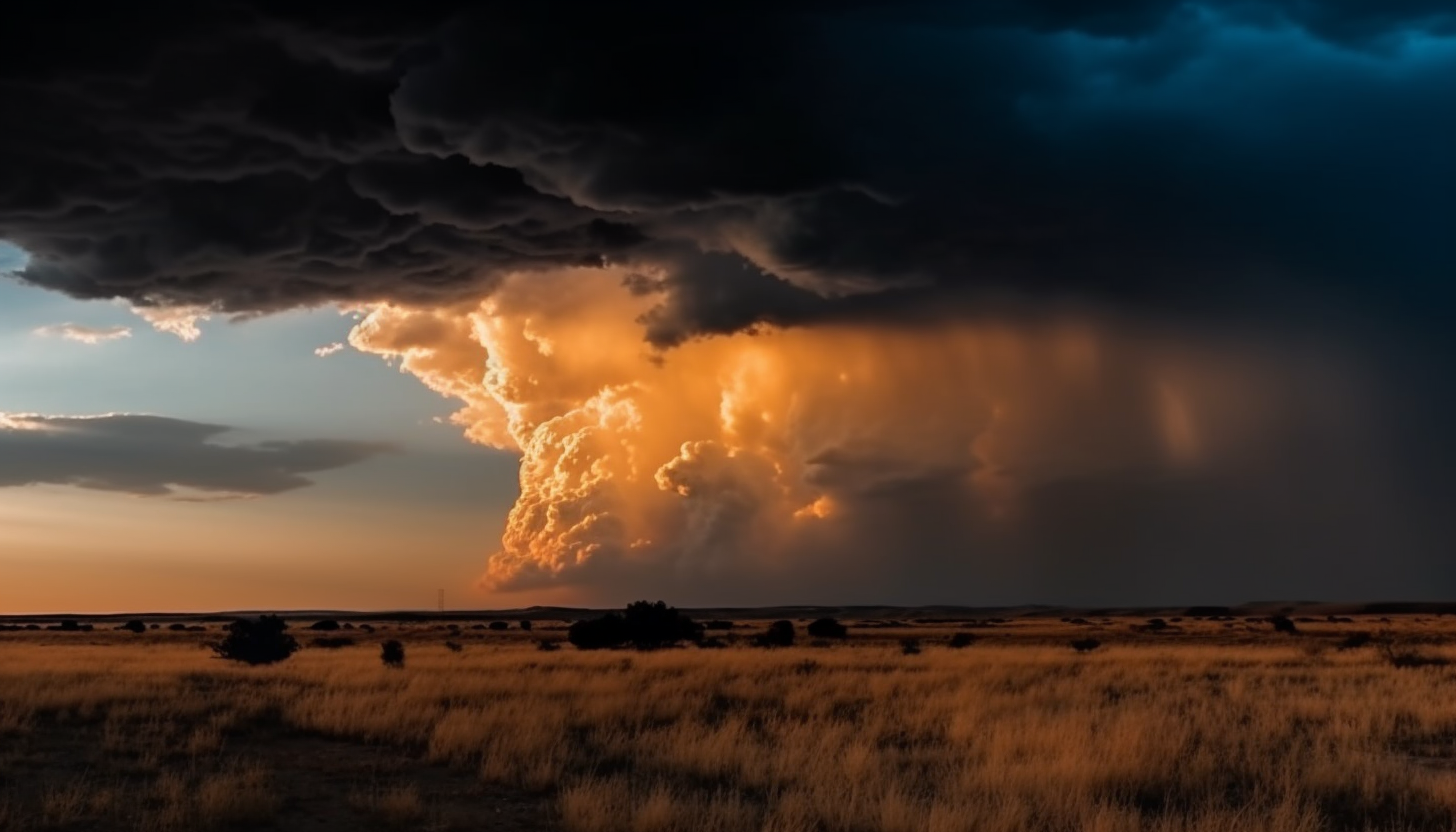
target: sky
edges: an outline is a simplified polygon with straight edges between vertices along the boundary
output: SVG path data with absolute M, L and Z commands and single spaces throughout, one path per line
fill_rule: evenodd
M 681 605 L 813 603 L 1086 604 L 1226 603 L 1266 599 L 1449 599 L 1456 588 L 1451 312 L 1456 291 L 1456 16 L 1442 3 L 1282 2 L 748 2 L 714 10 L 664 3 L 355 6 L 261 1 L 27 16 L 0 55 L 0 209 L 0 611 L 432 607 L 439 588 L 455 608 L 664 598 Z

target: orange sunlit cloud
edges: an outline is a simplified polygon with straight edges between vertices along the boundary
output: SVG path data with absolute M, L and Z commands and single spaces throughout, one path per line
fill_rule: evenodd
M 487 586 L 509 588 L 609 581 L 616 570 L 644 567 L 705 579 L 748 568 L 772 574 L 776 565 L 833 541 L 846 546 L 852 506 L 929 487 L 957 491 L 965 516 L 1015 523 L 1020 493 L 1048 482 L 1131 471 L 1186 471 L 1245 452 L 1278 405 L 1273 385 L 1247 361 L 1069 318 L 1013 324 L 951 322 L 917 327 L 842 325 L 763 331 L 699 339 L 659 354 L 643 341 L 641 319 L 655 301 L 622 287 L 622 275 L 583 270 L 515 277 L 479 306 L 430 310 L 375 306 L 351 334 L 354 347 L 389 357 L 437 391 L 464 403 L 454 419 L 474 441 L 521 453 L 520 495 L 485 573 Z

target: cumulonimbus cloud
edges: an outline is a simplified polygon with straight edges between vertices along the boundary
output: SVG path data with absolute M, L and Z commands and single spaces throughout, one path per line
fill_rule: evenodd
M 333 440 L 271 441 L 248 445 L 226 445 L 214 441 L 230 431 L 229 427 L 150 415 L 112 414 L 85 417 L 0 413 L 0 488 L 43 484 L 64 485 L 150 497 L 175 497 L 198 492 L 216 498 L 265 496 L 307 487 L 313 482 L 305 475 L 355 464 L 391 450 L 386 444 Z
M 0 133 L 0 234 L 31 252 L 20 279 L 82 298 L 120 298 L 159 328 L 195 338 L 202 317 L 335 304 L 373 309 L 351 338 L 464 404 L 456 418 L 471 438 L 522 454 L 522 492 L 488 576 L 497 585 L 734 573 L 748 586 L 784 563 L 837 563 L 822 571 L 872 589 L 914 574 L 924 587 L 991 579 L 1008 563 L 1051 582 L 1131 596 L 1142 581 L 1179 570 L 1191 592 L 1245 569 L 1334 576 L 1363 549 L 1403 558 L 1404 574 L 1439 575 L 1452 543 L 1453 306 L 1456 112 L 1449 104 L 1456 40 L 1449 2 L 1161 0 L 685 4 L 635 1 L 609 4 L 334 4 L 120 5 L 79 17 L 50 5 L 12 20 L 0 62 L 0 111 L 23 114 Z

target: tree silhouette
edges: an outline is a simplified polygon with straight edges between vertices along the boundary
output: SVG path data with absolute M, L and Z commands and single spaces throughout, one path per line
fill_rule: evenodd
M 767 647 L 787 647 L 793 645 L 795 638 L 795 629 L 793 623 L 787 620 L 780 620 L 772 623 L 765 632 L 755 637 L 753 642 L 756 646 Z
M 382 643 L 381 648 L 381 661 L 386 667 L 395 668 L 403 668 L 405 659 L 405 652 L 402 643 L 396 640 L 389 640 Z
M 656 602 L 638 601 L 627 606 L 623 614 L 611 613 L 598 618 L 577 621 L 568 629 L 568 641 L 580 649 L 602 649 L 630 644 L 640 650 L 656 649 L 676 644 L 682 641 L 699 642 L 704 628 L 690 618 L 661 601 Z
M 835 619 L 826 617 L 818 619 L 808 625 L 807 632 L 812 638 L 822 638 L 843 639 L 848 637 L 848 630 L 846 626 Z
M 211 647 L 219 657 L 252 665 L 269 664 L 285 660 L 300 648 L 297 642 L 291 635 L 286 633 L 287 625 L 278 615 L 264 615 L 254 620 L 240 619 L 228 624 L 228 636 Z

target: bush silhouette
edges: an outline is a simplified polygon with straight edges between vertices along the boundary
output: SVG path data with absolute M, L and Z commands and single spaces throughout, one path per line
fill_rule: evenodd
M 1101 643 L 1096 639 L 1089 638 L 1085 639 L 1081 639 L 1070 642 L 1070 646 L 1076 651 L 1080 653 L 1090 652 L 1100 647 Z
M 356 643 L 355 640 L 349 637 L 340 637 L 321 636 L 312 639 L 309 643 L 311 647 L 330 649 L 337 649 L 352 646 Z
M 1268 619 L 1276 632 L 1294 635 L 1299 633 L 1294 621 L 1283 615 L 1274 615 Z
M 444 646 L 453 653 L 459 653 L 463 651 L 463 646 L 457 642 L 451 641 L 445 641 Z
M 503 631 L 509 629 L 509 623 L 504 621 L 491 621 L 488 626 L 491 631 Z
M 967 647 L 977 640 L 977 636 L 968 632 L 958 632 L 952 635 L 948 643 L 949 647 L 956 649 Z
M 389 640 L 382 643 L 381 648 L 381 661 L 386 667 L 395 668 L 403 668 L 405 660 L 405 652 L 402 643 L 396 640 Z
M 1372 637 L 1369 632 L 1361 631 L 1350 634 L 1337 644 L 1337 649 L 1342 650 L 1356 649 L 1367 645 L 1372 642 Z
M 1151 618 L 1146 623 L 1146 629 L 1153 631 L 1160 631 L 1168 628 L 1169 626 L 1168 622 L 1161 618 Z
M 701 639 L 703 628 L 688 617 L 661 601 L 654 603 L 639 601 L 627 606 L 623 614 L 611 613 L 599 618 L 575 622 L 568 630 L 568 640 L 579 649 L 598 649 L 615 647 L 630 643 L 639 650 L 657 649 L 685 641 L 697 642 Z
M 334 620 L 320 620 L 310 625 L 309 629 L 316 631 L 335 631 L 340 629 L 340 624 Z
M 147 626 L 143 621 L 134 619 L 126 622 L 117 628 L 119 630 L 126 630 L 135 633 L 142 633 L 147 630 Z
M 826 617 L 814 621 L 807 626 L 807 631 L 810 636 L 816 638 L 823 638 L 842 639 L 848 637 L 848 630 L 846 626 L 835 619 Z
M 577 648 L 585 650 L 609 648 L 623 645 L 627 640 L 626 623 L 622 616 L 615 613 L 610 613 L 599 618 L 575 621 L 568 629 L 568 641 Z
M 914 638 L 904 638 L 900 641 L 902 654 L 907 655 L 916 655 L 921 653 L 920 643 L 918 639 Z
M 651 649 L 675 644 L 681 641 L 696 642 L 702 638 L 703 628 L 687 616 L 661 601 L 654 603 L 639 601 L 627 606 L 624 618 L 628 633 L 628 640 L 639 649 Z
M 269 664 L 285 660 L 300 648 L 297 641 L 286 632 L 287 624 L 277 615 L 264 615 L 254 620 L 242 619 L 231 622 L 228 626 L 228 636 L 211 647 L 219 657 L 252 665 Z
M 528 632 L 532 630 L 533 624 L 531 620 L 521 620 L 518 625 L 521 630 Z
M 542 652 L 550 652 L 559 650 L 559 642 L 546 639 L 542 639 L 537 641 L 537 649 Z
M 753 642 L 756 646 L 765 647 L 785 647 L 793 645 L 795 638 L 795 629 L 793 623 L 787 620 L 780 620 L 772 623 L 765 632 L 755 637 Z

